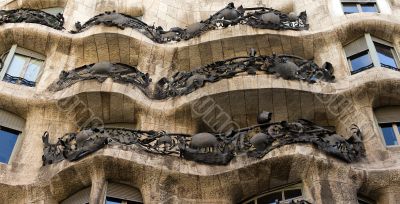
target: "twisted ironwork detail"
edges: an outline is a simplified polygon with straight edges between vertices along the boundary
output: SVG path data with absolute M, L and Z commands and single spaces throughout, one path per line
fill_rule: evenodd
M 258 117 L 258 124 L 245 128 L 233 130 L 223 133 L 212 133 L 204 132 L 193 135 L 173 133 L 167 133 L 164 131 L 147 131 L 118 128 L 91 128 L 85 129 L 77 133 L 69 133 L 60 138 L 53 144 L 49 143 L 49 135 L 46 131 L 42 137 L 44 144 L 43 165 L 55 163 L 59 162 L 63 160 L 74 161 L 78 160 L 102 148 L 108 144 L 135 145 L 146 151 L 156 154 L 181 156 L 184 159 L 207 164 L 224 165 L 228 164 L 235 156 L 245 154 L 249 157 L 258 158 L 264 157 L 268 152 L 285 145 L 300 143 L 308 143 L 313 144 L 321 150 L 342 160 L 348 162 L 355 162 L 365 155 L 365 150 L 362 141 L 362 136 L 358 127 L 354 125 L 351 128 L 351 135 L 346 139 L 333 131 L 326 129 L 306 120 L 299 120 L 296 122 L 290 122 L 284 121 L 271 123 L 271 113 L 263 111 Z
M 40 10 L 21 8 L 22 9 L 8 10 L 0 10 L 0 25 L 7 23 L 32 23 L 44 25 L 58 30 L 63 30 L 64 18 L 62 14 L 60 12 L 59 14 L 55 16 L 53 15 Z
M 111 78 L 115 82 L 125 84 L 132 84 L 134 85 L 143 91 L 146 91 L 146 89 L 149 85 L 151 81 L 149 75 L 139 71 L 136 67 L 131 66 L 119 63 L 99 62 L 99 63 L 87 65 L 77 68 L 71 71 L 62 71 L 59 76 L 59 80 L 51 84 L 48 88 L 51 91 L 58 91 L 68 87 L 80 81 L 89 80 L 96 80 L 101 83 L 105 81 L 107 78 Z
M 223 61 L 219 61 L 203 66 L 196 68 L 191 71 L 183 71 L 177 72 L 170 77 L 163 77 L 155 83 L 151 83 L 152 81 L 148 74 L 143 73 L 134 67 L 121 64 L 112 64 L 108 62 L 102 62 L 95 64 L 87 65 L 68 72 L 64 71 L 60 74 L 58 81 L 49 86 L 49 91 L 58 91 L 70 86 L 80 81 L 93 79 L 102 82 L 108 78 L 112 79 L 116 82 L 126 84 L 132 84 L 137 87 L 148 97 L 152 99 L 160 100 L 189 94 L 202 87 L 207 83 L 213 83 L 224 79 L 228 79 L 234 77 L 240 73 L 246 73 L 253 75 L 257 73 L 272 74 L 287 80 L 302 80 L 311 83 L 318 81 L 334 82 L 334 78 L 332 65 L 327 61 L 321 68 L 311 60 L 307 60 L 293 55 L 277 55 L 267 56 L 263 55 L 257 56 L 255 50 L 251 49 L 248 56 L 231 58 Z
M 117 27 L 121 29 L 128 28 L 135 29 L 156 43 L 165 43 L 175 41 L 188 40 L 198 36 L 210 30 L 220 29 L 239 24 L 248 25 L 257 28 L 263 29 L 286 30 L 307 30 L 308 28 L 306 12 L 301 12 L 299 16 L 294 13 L 286 14 L 274 9 L 265 7 L 245 8 L 243 6 L 235 7 L 233 3 L 229 3 L 226 7 L 212 15 L 207 19 L 190 25 L 185 28 L 175 27 L 165 31 L 161 26 L 151 26 L 136 18 L 125 14 L 117 13 L 115 11 L 102 13 L 90 19 L 82 25 L 79 21 L 75 24 L 76 30 L 70 32 L 75 33 L 83 32 L 93 26 L 101 24 L 112 27 Z

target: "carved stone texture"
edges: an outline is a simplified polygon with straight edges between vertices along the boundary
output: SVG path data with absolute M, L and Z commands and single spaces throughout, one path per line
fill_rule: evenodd
M 71 71 L 62 71 L 59 76 L 59 80 L 51 84 L 48 89 L 51 91 L 58 91 L 62 89 L 66 88 L 80 81 L 89 80 L 93 79 L 99 81 L 100 83 L 104 82 L 107 78 L 111 78 L 115 82 L 126 84 L 132 84 L 144 91 L 149 85 L 151 81 L 148 75 L 141 72 L 134 67 L 118 63 L 114 64 L 107 62 L 99 62 L 99 63 L 88 65 L 83 66 Z
M 137 30 L 155 42 L 160 43 L 165 43 L 173 41 L 188 40 L 210 30 L 222 28 L 239 24 L 249 25 L 256 28 L 280 30 L 308 30 L 307 17 L 306 12 L 301 12 L 299 16 L 294 13 L 286 14 L 274 9 L 264 7 L 248 8 L 244 8 L 241 6 L 236 8 L 233 3 L 229 3 L 226 7 L 217 12 L 206 19 L 183 28 L 175 27 L 167 31 L 160 27 L 150 26 L 136 18 L 128 15 L 117 13 L 115 11 L 102 13 L 90 19 L 82 25 L 79 21 L 75 24 L 76 30 L 70 32 L 75 33 L 79 33 L 95 25 L 102 24 L 109 26 L 114 26 L 121 29 L 130 28 Z
M 53 15 L 40 10 L 29 9 L 21 8 L 23 9 L 7 10 L 0 10 L 0 25 L 6 23 L 21 23 L 23 22 L 28 23 L 32 23 L 44 25 L 58 30 L 63 30 L 64 18 L 62 14 L 60 13 L 56 16 Z
M 268 74 L 273 74 L 288 80 L 303 80 L 313 84 L 318 80 L 330 82 L 334 81 L 333 70 L 332 65 L 327 61 L 321 68 L 312 61 L 304 59 L 300 57 L 288 55 L 256 56 L 256 52 L 253 48 L 248 55 L 250 56 L 232 58 L 227 60 L 215 62 L 195 69 L 191 71 L 185 71 L 177 72 L 170 78 L 164 77 L 154 84 L 151 84 L 151 79 L 148 75 L 138 71 L 135 67 L 131 67 L 121 64 L 113 64 L 105 62 L 84 66 L 68 72 L 63 71 L 60 75 L 59 80 L 49 87 L 49 91 L 59 91 L 79 81 L 86 80 L 95 79 L 102 83 L 108 77 L 112 78 L 115 82 L 132 84 L 140 88 L 146 96 L 152 99 L 160 100 L 178 96 L 186 95 L 202 87 L 207 83 L 213 83 L 225 79 L 231 78 L 240 73 L 246 72 L 249 74 L 256 74 L 257 71 Z
M 182 157 L 185 159 L 202 163 L 220 165 L 226 165 L 237 155 L 246 154 L 250 157 L 261 158 L 274 149 L 278 148 L 285 145 L 297 143 L 308 143 L 313 144 L 323 151 L 347 162 L 353 162 L 357 161 L 365 155 L 365 151 L 362 141 L 361 131 L 354 124 L 351 128 L 352 135 L 347 139 L 337 134 L 333 131 L 326 129 L 306 120 L 301 120 L 291 123 L 284 121 L 276 123 L 270 123 L 269 120 L 271 113 L 267 112 L 262 112 L 258 118 L 265 118 L 259 121 L 266 121 L 266 122 L 245 128 L 234 130 L 228 133 L 199 133 L 192 136 L 185 134 L 167 133 L 163 131 L 146 131 L 117 128 L 107 128 L 103 129 L 95 128 L 91 128 L 83 130 L 77 133 L 69 133 L 58 139 L 57 143 L 51 145 L 48 140 L 49 135 L 46 131 L 43 136 L 44 148 L 43 165 L 55 163 L 65 159 L 71 161 L 79 160 L 85 156 L 102 148 L 107 144 L 137 145 L 147 151 L 153 153 L 166 155 L 170 154 Z

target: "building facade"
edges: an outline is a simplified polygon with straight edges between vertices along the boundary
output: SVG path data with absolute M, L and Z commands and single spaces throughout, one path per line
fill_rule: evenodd
M 400 96 L 400 68 L 400 0 L 241 0 L 235 1 L 181 0 L 4 0 L 0 2 L 0 203 L 258 203 L 353 203 L 386 204 L 400 203 Z

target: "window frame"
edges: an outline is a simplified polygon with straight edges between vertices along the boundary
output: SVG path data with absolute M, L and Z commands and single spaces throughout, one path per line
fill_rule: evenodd
M 344 10 L 344 4 L 356 4 L 357 9 L 358 11 L 357 13 L 381 13 L 378 5 L 377 1 L 371 1 L 349 0 L 341 0 L 340 2 L 342 7 L 342 11 L 344 15 L 355 14 L 355 13 L 350 13 L 346 14 Z M 374 4 L 375 10 L 376 8 L 376 12 L 363 12 L 362 8 L 362 4 Z
M 375 66 L 373 60 L 372 62 L 372 57 L 370 52 L 369 49 L 367 50 L 365 50 L 356 54 L 352 55 L 348 57 L 347 58 L 348 65 L 352 74 L 358 73 L 371 68 Z M 372 63 L 372 67 L 369 66 L 360 68 L 356 70 L 353 70 L 352 61 L 354 59 L 351 59 L 353 56 L 358 55 L 362 53 L 363 53 L 366 52 L 366 55 L 370 58 Z
M 363 36 L 344 45 L 343 48 L 350 74 L 352 75 L 363 71 L 374 67 L 378 67 L 400 71 L 400 64 L 399 53 L 396 48 L 396 47 L 391 44 L 391 43 L 372 36 L 371 35 L 370 33 L 365 33 Z M 355 42 L 363 37 L 365 41 L 368 53 L 372 61 L 373 65 L 373 67 L 363 69 L 353 70 L 350 58 L 355 55 L 365 51 L 366 50 L 357 53 L 350 56 L 347 56 L 346 49 L 351 43 Z M 381 64 L 377 50 L 374 43 L 383 44 L 381 45 L 388 46 L 393 54 L 393 58 L 396 64 L 397 68 L 391 69 L 393 68 L 383 67 Z
M 393 148 L 400 147 L 400 134 L 399 130 L 400 126 L 399 126 L 396 124 L 400 122 L 383 122 L 379 123 L 378 121 L 378 125 L 381 137 L 382 137 L 385 147 L 389 148 Z M 397 145 L 387 145 L 386 142 L 384 134 L 381 127 L 381 124 L 391 124 L 392 126 L 393 131 L 398 143 Z
M 121 204 L 127 204 L 128 202 L 143 203 L 143 195 L 141 191 L 137 188 L 130 185 L 126 183 L 122 182 L 107 181 L 105 185 L 106 185 L 106 189 L 103 195 L 102 196 L 102 200 L 105 202 L 102 204 L 106 204 L 107 197 L 108 198 L 116 199 L 121 200 Z M 139 200 L 132 199 L 126 197 L 126 191 L 132 191 L 129 193 L 136 191 L 135 193 L 139 194 L 140 198 L 141 199 L 137 198 Z M 125 189 L 125 192 L 121 194 L 121 189 Z M 134 194 L 128 194 L 131 196 Z
M 36 87 L 37 83 L 40 79 L 43 73 L 46 61 L 46 57 L 43 55 L 27 49 L 19 47 L 15 44 L 11 47 L 11 48 L 9 52 L 4 54 L 5 59 L 0 71 L 0 81 L 4 81 L 4 78 L 6 74 L 10 67 L 13 58 L 16 54 L 28 57 L 30 58 L 29 62 L 24 63 L 23 71 L 21 71 L 25 74 L 29 65 L 30 60 L 34 59 L 43 61 L 42 66 L 41 64 L 39 72 L 35 81 L 35 86 L 29 86 L 19 83 L 15 85 L 22 85 L 28 87 Z
M 1 162 L 0 163 L 1 164 L 6 164 L 6 165 L 10 164 L 13 160 L 14 156 L 15 158 L 16 147 L 18 147 L 19 139 L 20 141 L 20 136 L 22 135 L 22 131 L 16 130 L 12 128 L 6 127 L 2 125 L 0 125 L 0 130 L 2 130 L 6 132 L 11 133 L 15 135 L 16 135 L 17 139 L 16 137 L 15 143 L 13 147 L 7 163 Z M 11 132 L 14 131 L 19 133 L 17 134 L 15 134 Z
M 5 163 L 0 162 L 0 165 L 10 165 L 15 159 L 17 152 L 20 150 L 22 143 L 23 138 L 25 134 L 24 135 L 25 123 L 26 121 L 22 118 L 17 115 L 4 110 L 0 109 L 0 122 L 1 121 L 0 126 L 6 128 L 20 132 L 17 136 L 17 139 L 14 146 L 7 164 Z M 12 123 L 8 123 L 1 120 L 1 119 L 5 118 L 7 122 L 8 121 L 13 121 Z
M 385 46 L 389 47 L 391 52 L 393 56 L 393 58 L 397 66 L 398 67 L 394 69 L 400 70 L 400 62 L 398 53 L 395 47 L 396 46 L 391 45 L 390 43 L 385 41 L 372 36 L 370 36 L 373 42 L 384 45 Z M 376 52 L 379 63 L 379 66 L 382 67 L 381 64 L 378 54 L 374 43 L 373 46 Z M 382 68 L 386 68 L 388 67 L 384 67 Z M 390 69 L 392 68 L 387 68 Z
M 280 192 L 283 200 L 279 203 L 288 201 L 285 197 L 284 192 L 290 190 L 300 189 L 302 196 L 296 197 L 297 198 L 293 198 L 290 200 L 297 199 L 304 199 L 304 193 L 303 184 L 301 183 L 296 183 L 294 184 L 290 184 L 272 189 L 272 190 L 264 192 L 258 195 L 244 201 L 242 204 L 248 204 L 253 202 L 254 204 L 258 204 L 258 198 L 275 193 Z
M 382 145 L 387 149 L 396 150 L 400 150 L 400 131 L 397 127 L 396 123 L 400 123 L 400 119 L 397 115 L 397 114 L 400 110 L 400 106 L 382 106 L 373 109 L 373 117 L 376 129 L 378 132 L 382 141 Z M 396 138 L 398 142 L 398 145 L 386 145 L 386 141 L 381 126 L 381 124 L 392 124 L 392 127 Z

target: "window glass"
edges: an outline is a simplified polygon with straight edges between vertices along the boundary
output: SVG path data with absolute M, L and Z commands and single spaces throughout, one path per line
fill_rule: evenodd
M 282 199 L 282 193 L 280 192 L 276 192 L 274 193 L 268 194 L 264 196 L 257 199 L 257 203 L 270 204 L 275 204 L 277 200 L 278 201 L 281 201 Z
M 108 197 L 106 197 L 106 202 L 104 203 L 109 204 L 121 204 L 122 202 L 122 200 L 120 199 Z
M 385 142 L 387 146 L 398 145 L 398 142 L 393 129 L 393 125 L 390 123 L 385 123 L 383 124 L 379 124 L 381 128 L 384 138 Z
M 41 67 L 43 62 L 40 60 L 32 59 L 29 64 L 25 73 L 24 79 L 22 83 L 29 86 L 34 86 L 35 84 L 35 82 L 39 74 L 40 70 Z
M 142 204 L 139 202 L 137 202 L 125 200 L 111 197 L 106 197 L 106 201 L 105 204 Z
M 368 3 L 364 4 L 361 4 L 362 13 L 363 12 L 373 12 L 377 13 L 378 11 L 375 3 Z
M 390 47 L 376 42 L 374 42 L 374 44 L 376 48 L 380 62 L 382 67 L 393 68 L 398 68 L 396 64 L 392 50 L 393 48 Z
M 21 84 L 32 87 L 35 86 L 36 82 L 38 78 L 43 64 L 43 60 L 41 60 L 15 53 L 8 67 L 5 75 L 3 79 L 5 81 L 16 84 Z
M 349 57 L 349 58 L 351 65 L 352 71 L 362 70 L 365 69 L 373 67 L 373 63 L 368 50 L 362 52 Z
M 21 55 L 15 54 L 13 57 L 11 62 L 9 66 L 6 74 L 11 77 L 20 77 L 25 64 L 29 59 L 30 58 Z
M 8 163 L 15 145 L 19 134 L 21 133 L 19 132 L 8 128 L 2 127 L 0 125 L 0 162 L 3 163 Z
M 359 12 L 357 6 L 357 4 L 355 3 L 342 3 L 344 13 L 346 14 L 357 13 Z
M 302 194 L 301 189 L 290 189 L 292 190 L 288 190 L 284 191 L 284 198 L 285 200 L 295 198 L 302 196 Z
M 141 202 L 127 201 L 125 202 L 128 204 L 143 204 Z

